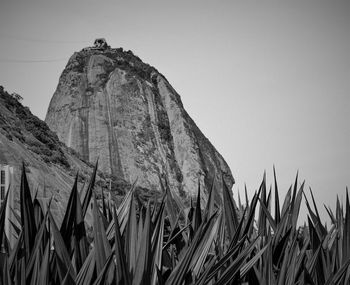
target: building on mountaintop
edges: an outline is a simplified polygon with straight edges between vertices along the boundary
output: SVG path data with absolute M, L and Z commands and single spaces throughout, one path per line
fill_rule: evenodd
M 97 38 L 94 42 L 94 47 L 92 48 L 99 49 L 104 49 L 102 50 L 107 49 L 111 47 L 109 46 L 104 38 Z
M 21 96 L 17 93 L 13 92 L 11 95 L 13 98 L 20 102 L 23 101 L 23 97 Z

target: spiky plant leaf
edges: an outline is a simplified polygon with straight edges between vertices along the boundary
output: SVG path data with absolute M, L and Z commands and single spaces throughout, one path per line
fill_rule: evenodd
M 42 259 L 42 261 L 40 269 L 39 281 L 38 284 L 44 285 L 48 285 L 50 280 L 49 263 L 50 244 L 49 240 L 46 244 L 44 253 Z
M 1 271 L 2 273 L 0 277 L 0 284 L 3 285 L 12 285 L 13 283 L 11 279 L 8 263 L 8 259 L 6 255 L 7 254 L 2 253 L 0 254 L 6 256 L 5 260 L 3 260 L 2 265 L 2 269 L 0 269 L 0 273 Z
M 287 246 L 288 241 L 290 237 L 291 231 L 292 233 L 292 228 L 290 227 L 288 231 L 285 234 L 279 241 L 275 242 L 275 239 L 277 239 L 276 235 L 274 241 L 274 242 L 276 245 L 274 248 L 272 257 L 273 263 L 274 265 L 279 266 L 286 252 L 285 250 Z
M 213 247 L 217 256 L 217 259 L 223 258 L 222 257 L 227 248 L 227 243 L 228 239 L 226 237 L 226 229 L 225 216 L 221 209 L 219 225 L 217 236 Z
M 95 285 L 110 284 L 112 283 L 110 282 L 108 282 L 108 273 L 110 269 L 111 271 L 111 267 L 114 267 L 113 260 L 114 254 L 110 254 L 110 255 L 107 259 L 104 265 L 104 266 L 101 271 L 97 277 L 97 278 L 93 284 Z M 113 268 L 112 270 L 114 270 Z
M 74 284 L 74 281 L 69 273 L 69 268 L 65 276 L 61 282 L 61 285 L 69 285 Z
M 189 269 L 193 256 L 201 241 L 201 237 L 205 235 L 208 230 L 210 230 L 211 220 L 215 218 L 212 216 L 207 223 L 202 223 L 198 229 L 191 243 L 183 256 L 174 269 L 171 273 L 169 277 L 166 281 L 166 284 L 179 285 L 184 281 Z
M 104 217 L 107 222 L 109 222 L 108 218 L 107 209 L 104 196 L 104 191 L 102 186 L 101 188 L 101 196 L 102 208 L 102 212 Z
M 75 179 L 74 184 L 71 191 L 68 202 L 63 220 L 60 228 L 60 232 L 65 243 L 67 249 L 70 255 L 72 253 L 71 244 L 71 242 L 73 234 L 73 227 L 75 219 L 76 213 L 77 196 L 79 198 L 77 194 L 78 173 L 77 172 Z
M 163 251 L 171 244 L 175 243 L 175 240 L 179 238 L 184 232 L 184 231 L 188 229 L 188 227 L 192 224 L 188 223 L 186 226 L 180 229 L 181 228 L 176 228 L 178 229 L 177 231 L 173 231 L 169 236 L 169 238 L 163 247 Z
M 13 276 L 15 271 L 16 271 L 16 266 L 18 266 L 18 264 L 16 262 L 22 257 L 21 254 L 21 249 L 23 242 L 23 232 L 22 230 L 16 242 L 14 247 L 11 252 L 8 259 L 8 264 L 11 275 Z M 22 254 L 23 256 L 23 253 Z
M 266 236 L 266 216 L 264 211 L 261 206 L 260 208 L 258 222 L 258 234 L 261 236 Z M 266 189 L 266 172 L 264 172 L 262 183 L 261 183 L 259 191 L 261 194 L 260 204 L 267 208 Z
M 25 255 L 25 260 L 28 261 L 34 245 L 36 230 L 34 211 L 31 194 L 26 175 L 24 163 L 22 165 L 22 171 L 20 191 L 20 202 L 21 218 L 21 222 L 23 234 L 24 245 Z
M 133 276 L 136 265 L 137 251 L 136 253 L 137 243 L 137 227 L 136 212 L 135 205 L 133 199 L 133 195 L 132 195 L 130 200 L 129 207 L 129 214 L 127 226 L 125 235 L 126 247 L 126 258 L 130 274 Z
M 256 206 L 258 201 L 258 197 L 260 196 L 260 192 L 262 189 L 260 186 L 259 192 L 254 194 L 251 204 L 249 207 L 249 212 L 248 217 L 245 224 L 245 228 L 243 232 L 243 235 L 247 235 L 247 233 L 249 237 L 253 227 L 253 221 L 254 219 Z
M 343 258 L 342 262 L 343 264 L 347 262 L 346 261 L 350 259 L 350 204 L 349 200 L 348 189 L 346 189 L 346 196 L 345 213 L 345 217 L 343 235 L 343 242 L 342 246 Z
M 132 283 L 133 285 L 146 284 L 144 285 L 150 284 L 151 280 L 151 261 L 152 263 L 151 254 L 152 250 L 151 249 L 151 218 L 150 207 L 148 206 L 147 208 L 145 220 L 142 235 L 138 242 L 138 243 L 143 245 L 141 245 L 137 256 L 136 267 Z
M 12 213 L 15 218 L 15 219 L 14 223 L 15 222 L 20 225 L 21 223 L 21 218 L 19 214 L 11 207 L 10 208 L 10 209 Z
M 119 224 L 117 215 L 116 214 L 115 208 L 113 206 L 113 216 L 115 227 L 115 245 L 114 245 L 116 260 L 116 280 L 117 284 L 123 284 L 127 285 L 130 284 L 130 278 L 125 257 L 124 250 L 124 243 L 121 236 Z
M 42 221 L 44 217 L 44 213 L 40 203 L 36 196 L 36 198 L 33 201 L 34 212 L 35 222 L 36 228 L 39 228 Z
M 336 219 L 331 209 L 325 205 L 324 206 L 324 207 L 326 210 L 331 220 L 332 224 L 336 225 L 334 224 L 338 223 L 336 221 Z
M 323 270 L 322 249 L 322 244 L 319 237 L 317 232 L 309 217 L 308 219 L 310 236 L 310 240 L 313 252 L 313 254 L 312 258 L 308 260 L 307 267 L 308 270 L 312 275 L 316 283 L 323 284 L 325 283 L 325 271 Z
M 211 219 L 212 224 L 209 229 L 202 237 L 202 239 L 195 252 L 192 258 L 192 261 L 190 267 L 196 279 L 199 277 L 199 274 L 202 270 L 207 259 L 209 251 L 211 247 L 214 240 L 217 236 L 218 231 L 221 218 L 216 218 L 216 220 Z M 219 217 L 221 217 L 222 213 L 220 213 Z
M 217 262 L 211 269 L 209 274 L 207 278 L 207 282 L 208 282 L 215 277 L 218 277 L 219 272 L 225 270 L 227 267 L 228 261 L 234 259 L 235 256 L 236 258 L 243 247 L 245 242 L 246 242 L 246 237 L 243 237 L 241 240 L 236 243 L 233 247 L 229 249 L 221 259 L 217 261 Z
M 271 227 L 273 228 L 273 229 L 275 233 L 277 228 L 276 223 L 268 209 L 267 209 L 265 205 L 261 200 L 260 198 L 259 200 L 261 209 L 264 213 L 265 217 L 268 221 Z
M 235 233 L 228 247 L 228 250 L 232 249 L 238 242 L 239 240 L 244 238 L 244 236 L 241 236 L 241 232 L 243 227 L 243 225 L 245 221 L 245 218 L 246 208 L 243 212 L 243 214 L 241 220 Z
M 75 279 L 76 274 L 73 267 L 71 266 L 71 262 L 69 254 L 64 241 L 62 237 L 54 219 L 49 208 L 48 212 L 48 216 L 49 218 L 52 231 L 54 242 L 55 254 L 56 252 L 57 256 L 62 263 L 61 265 L 63 270 L 63 277 L 65 276 L 68 270 L 73 280 L 74 279 Z
M 68 269 L 67 267 L 58 255 L 54 254 L 57 267 L 58 276 L 58 280 L 60 284 L 74 284 L 74 280 L 71 273 L 72 263 L 70 263 Z
M 235 208 L 231 191 L 228 188 L 223 179 L 223 184 L 223 190 L 222 188 L 224 215 L 225 213 L 225 220 L 228 232 L 228 236 L 231 240 L 235 234 L 236 231 L 238 226 L 238 216 Z
M 201 205 L 201 198 L 200 191 L 201 193 L 200 185 L 200 181 L 198 181 L 198 187 L 197 198 L 195 210 L 194 215 L 192 221 L 192 222 L 194 233 L 196 233 L 202 222 Z
M 19 235 L 21 232 L 21 228 L 16 225 L 18 224 L 15 224 L 12 220 L 8 220 L 10 223 L 15 232 L 13 235 L 14 235 L 16 241 L 17 240 L 18 240 Z
M 37 281 L 39 274 L 34 271 L 39 271 L 41 261 L 42 257 L 42 253 L 41 251 L 46 245 L 48 241 L 47 234 L 46 235 L 47 230 L 46 228 L 47 214 L 46 214 L 43 221 L 42 222 L 37 233 L 36 234 L 35 241 L 32 253 L 27 264 L 26 269 L 26 280 L 32 274 L 38 277 L 33 277 L 35 281 L 34 284 L 32 280 L 32 283 L 34 285 Z M 34 267 L 37 266 L 36 268 Z
M 291 201 L 291 207 L 293 210 L 295 199 L 297 194 L 298 184 L 298 179 L 299 173 L 297 170 L 297 172 L 293 188 L 292 196 Z
M 162 268 L 163 243 L 164 237 L 164 224 L 165 218 L 164 220 L 165 204 L 165 198 L 164 196 L 159 209 L 159 210 L 154 220 L 154 229 L 152 235 L 151 246 L 152 244 L 152 250 L 151 255 L 153 256 L 152 261 L 152 277 L 151 284 L 155 284 L 158 278 L 157 270 L 155 269 L 159 268 Z
M 216 257 L 212 255 L 206 263 L 206 267 L 203 273 L 202 275 L 201 273 L 200 279 L 199 277 L 195 284 L 196 285 L 204 285 L 208 276 L 216 261 Z
M 171 224 L 171 228 L 175 228 L 176 218 L 176 209 L 175 205 L 176 203 L 173 198 L 171 194 L 171 192 L 168 186 L 168 184 L 164 186 L 162 182 L 162 180 L 160 177 L 160 183 L 163 193 L 165 193 L 166 197 L 166 211 Z
M 139 217 L 137 227 L 137 239 L 136 256 L 137 256 L 140 251 L 140 248 L 142 244 L 140 241 L 142 240 L 143 231 L 145 218 L 146 218 L 146 212 L 147 206 L 145 209 L 142 205 L 141 209 L 139 206 Z
M 75 193 L 76 197 L 76 205 L 74 217 L 73 231 L 73 235 L 72 235 L 74 250 L 73 250 L 75 265 L 76 270 L 79 271 L 88 255 L 88 247 L 89 247 L 87 239 L 85 226 L 84 221 L 83 212 L 79 194 L 77 190 Z
M 97 160 L 91 176 L 90 179 L 88 187 L 85 194 L 82 206 L 83 212 L 83 217 L 85 217 L 87 210 L 89 206 L 92 195 L 93 190 L 95 183 L 96 175 L 98 164 L 98 160 Z
M 240 272 L 240 276 L 241 278 L 245 276 L 247 273 L 254 265 L 260 258 L 265 251 L 270 245 L 268 244 L 265 246 L 257 253 L 245 264 L 241 267 Z
M 280 221 L 281 217 L 280 210 L 280 206 L 278 190 L 277 180 L 276 175 L 275 166 L 273 166 L 274 183 L 275 195 L 275 221 L 277 225 Z
M 299 217 L 300 206 L 301 204 L 303 194 L 303 190 L 305 182 L 305 180 L 300 187 L 299 190 L 294 198 L 292 205 L 291 212 L 292 210 L 291 217 L 291 224 L 293 229 L 296 229 L 298 217 Z
M 6 211 L 7 203 L 9 192 L 9 190 L 8 190 L 4 199 L 1 205 L 0 212 L 0 247 L 1 249 L 3 239 L 5 236 L 5 221 Z
M 247 212 L 249 212 L 250 208 L 249 210 L 249 204 L 248 193 L 247 188 L 245 183 L 245 196 L 246 204 L 245 204 Z
M 209 192 L 207 203 L 204 211 L 203 218 L 204 220 L 208 220 L 212 215 L 214 211 L 215 201 L 215 195 L 214 191 L 215 183 L 215 176 L 214 174 L 211 186 Z
M 282 207 L 281 213 L 281 217 L 285 216 L 288 212 L 291 207 L 291 197 L 292 193 L 291 195 L 292 188 L 290 187 L 285 197 Z
M 34 262 L 32 268 L 30 269 L 30 273 L 29 275 L 27 270 L 26 272 L 26 280 L 27 284 L 38 284 L 40 276 L 40 267 L 41 259 L 40 252 L 38 251 L 32 253 L 31 257 L 34 256 Z
M 96 269 L 95 248 L 92 248 L 89 253 L 89 254 L 81 268 L 77 276 L 75 281 L 77 285 L 79 285 L 92 284 L 96 278 Z
M 131 187 L 130 191 L 128 191 L 117 210 L 117 214 L 120 227 L 120 232 L 122 236 L 128 222 L 128 218 L 129 214 L 130 204 L 133 199 L 133 195 L 136 185 L 137 180 L 136 180 Z M 111 222 L 106 231 L 108 239 L 109 240 L 113 239 L 115 234 L 114 231 L 114 221 L 111 221 Z
M 99 274 L 103 268 L 105 264 L 107 259 L 111 254 L 111 248 L 107 238 L 101 215 L 102 215 L 99 209 L 94 192 L 93 194 L 93 227 L 94 245 L 96 248 L 95 256 L 96 260 L 96 266 L 97 274 Z
M 216 281 L 216 285 L 222 285 L 227 284 L 232 281 L 235 277 L 236 275 L 242 267 L 246 259 L 250 254 L 255 247 L 259 240 L 260 239 L 256 239 L 255 241 L 251 243 L 243 250 L 240 253 L 234 260 L 226 269 L 222 274 L 219 279 L 220 280 Z

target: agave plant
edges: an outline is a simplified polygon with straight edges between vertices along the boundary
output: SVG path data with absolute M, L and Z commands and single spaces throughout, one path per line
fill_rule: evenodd
M 19 227 L 12 221 L 17 238 L 15 245 L 11 247 L 4 232 L 6 197 L 0 211 L 0 243 L 2 250 L 0 257 L 0 284 L 180 284 L 348 284 L 350 276 L 350 209 L 348 193 L 345 208 L 341 206 L 338 198 L 335 214 L 326 206 L 333 226 L 328 230 L 322 223 L 311 191 L 312 207 L 304 194 L 304 182 L 298 187 L 298 176 L 287 193 L 281 209 L 275 172 L 274 177 L 274 214 L 271 210 L 272 190 L 267 191 L 265 175 L 258 191 L 244 206 L 239 199 L 237 205 L 230 190 L 223 181 L 222 202 L 216 205 L 213 181 L 206 205 L 202 208 L 199 186 L 196 202 L 187 207 L 171 188 L 165 184 L 162 199 L 145 203 L 136 195 L 135 184 L 131 187 L 118 207 L 110 201 L 106 201 L 102 192 L 101 200 L 97 201 L 94 188 L 97 166 L 97 162 L 82 200 L 77 186 L 78 174 L 73 185 L 62 222 L 58 225 L 50 210 L 51 200 L 44 209 L 36 196 L 32 199 L 23 165 L 20 192 L 20 215 L 15 214 Z M 300 205 L 304 197 L 309 214 L 307 227 L 297 228 Z M 88 234 L 84 219 L 92 199 L 92 239 Z

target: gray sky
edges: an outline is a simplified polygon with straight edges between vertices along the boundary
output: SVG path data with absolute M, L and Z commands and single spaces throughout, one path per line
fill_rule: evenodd
M 272 167 L 275 163 L 280 187 L 285 192 L 293 180 L 297 171 L 312 189 L 320 206 L 325 203 L 334 207 L 336 195 L 344 196 L 346 185 L 350 185 L 350 0 L 257 1 L 118 1 L 66 0 L 62 1 L 34 0 L 2 0 L 0 6 L 0 83 L 10 92 L 16 92 L 24 96 L 24 102 L 39 118 L 44 119 L 49 102 L 58 82 L 59 76 L 72 53 L 92 44 L 96 37 L 105 37 L 111 46 L 130 49 L 144 61 L 156 67 L 169 81 L 181 96 L 185 107 L 196 123 L 224 157 L 230 166 L 237 183 L 234 189 L 242 191 L 246 182 L 250 194 L 257 189 L 266 169 L 268 181 L 272 182 Z M 46 60 L 50 62 L 29 62 Z

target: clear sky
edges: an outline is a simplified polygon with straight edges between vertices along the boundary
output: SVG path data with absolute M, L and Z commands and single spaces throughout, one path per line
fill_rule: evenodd
M 111 46 L 130 49 L 144 61 L 154 66 L 165 76 L 180 95 L 186 109 L 200 128 L 225 158 L 229 165 L 237 182 L 234 191 L 242 191 L 246 182 L 250 195 L 257 189 L 266 169 L 268 181 L 272 182 L 272 165 L 276 166 L 280 188 L 287 189 L 292 182 L 297 171 L 312 189 L 320 206 L 324 203 L 334 207 L 336 194 L 344 198 L 345 186 L 350 186 L 350 0 L 238 1 L 164 1 L 30 0 L 2 0 L 0 4 L 0 83 L 10 92 L 16 92 L 24 96 L 24 102 L 39 118 L 44 119 L 49 102 L 58 82 L 59 76 L 72 53 L 92 44 L 96 37 L 105 37 Z

